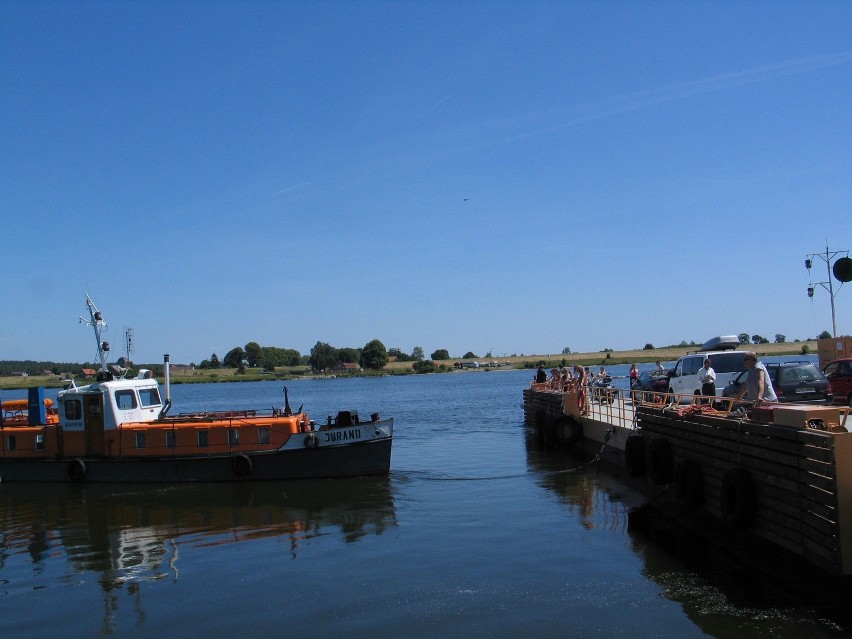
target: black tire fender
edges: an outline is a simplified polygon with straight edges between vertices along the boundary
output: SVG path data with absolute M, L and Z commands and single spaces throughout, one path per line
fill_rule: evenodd
M 704 504 L 704 486 L 703 473 L 700 464 L 694 459 L 688 458 L 680 461 L 675 468 L 673 478 L 677 502 L 683 507 L 689 510 L 696 510 Z
M 556 441 L 563 446 L 573 446 L 583 437 L 583 426 L 579 419 L 572 415 L 567 415 L 558 418 L 554 423 L 553 427 L 555 432 Z
M 538 409 L 535 414 L 533 426 L 537 443 L 541 446 L 545 445 L 546 414 L 544 410 Z
M 318 437 L 315 433 L 311 432 L 305 436 L 304 441 L 304 445 L 306 448 L 313 449 L 318 447 L 319 443 Z
M 85 462 L 79 458 L 75 458 L 69 462 L 67 469 L 67 473 L 72 480 L 79 481 L 86 477 L 87 469 Z
M 673 478 L 674 465 L 672 452 L 670 443 L 665 437 L 655 437 L 651 440 L 648 457 L 649 467 L 649 474 L 653 482 L 658 485 L 662 485 L 670 483 Z
M 644 475 L 646 471 L 646 443 L 645 438 L 639 435 L 634 435 L 627 438 L 624 451 L 625 463 L 625 467 L 629 475 L 633 477 L 640 477 Z
M 754 520 L 756 510 L 758 506 L 758 502 L 753 480 L 750 472 L 743 468 L 738 467 L 728 470 L 723 479 L 720 495 L 721 511 L 724 522 L 733 528 L 740 529 L 748 527 Z
M 557 420 L 551 419 L 545 419 L 544 423 L 537 430 L 539 434 L 539 440 L 546 449 L 550 449 L 558 442 L 557 435 L 557 428 L 556 426 Z
M 244 454 L 239 454 L 234 456 L 231 463 L 232 469 L 235 474 L 242 477 L 248 476 L 253 471 L 253 463 L 250 457 Z

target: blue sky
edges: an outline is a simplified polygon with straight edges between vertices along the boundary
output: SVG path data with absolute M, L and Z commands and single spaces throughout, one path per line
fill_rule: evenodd
M 831 327 L 829 294 L 819 285 L 813 301 L 807 297 L 806 254 L 852 247 L 852 2 L 18 2 L 0 2 L 0 265 L 5 300 L 0 318 L 0 359 L 92 360 L 91 333 L 77 323 L 87 291 L 110 322 L 109 340 L 119 346 L 125 326 L 135 329 L 136 361 L 196 362 L 250 341 L 308 352 L 317 341 L 358 348 L 377 337 L 388 347 L 502 355 L 638 348 L 741 332 L 805 339 Z M 852 333 L 852 292 L 848 285 L 835 294 L 838 333 Z M 817 260 L 811 280 L 826 281 L 825 265 Z

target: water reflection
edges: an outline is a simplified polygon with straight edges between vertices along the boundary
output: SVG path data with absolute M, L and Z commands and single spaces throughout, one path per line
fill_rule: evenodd
M 564 503 L 586 529 L 604 529 L 613 532 L 626 532 L 628 527 L 628 512 L 630 508 L 639 506 L 647 499 L 644 494 L 620 480 L 621 472 L 615 468 L 605 468 L 594 460 L 594 453 L 577 450 L 547 449 L 538 442 L 532 432 L 527 432 L 525 439 L 528 468 L 539 475 L 538 484 L 552 492 L 560 502 Z
M 617 467 L 590 462 L 595 455 L 574 450 L 547 451 L 531 435 L 526 438 L 527 461 L 530 469 L 540 473 L 539 484 L 550 492 L 589 530 L 595 529 L 627 534 L 634 554 L 642 561 L 644 576 L 658 585 L 664 598 L 679 603 L 687 616 L 708 636 L 760 637 L 779 633 L 789 637 L 827 637 L 846 636 L 852 626 L 852 583 L 847 578 L 831 577 L 810 567 L 799 557 L 778 549 L 768 549 L 765 543 L 742 534 L 733 537 L 707 518 L 683 518 L 676 508 L 663 508 L 657 499 L 664 489 L 644 485 Z
M 316 536 L 338 534 L 345 543 L 354 543 L 366 535 L 379 534 L 397 522 L 389 478 L 366 478 L 342 481 L 271 482 L 140 487 L 132 485 L 5 485 L 0 487 L 0 580 L 9 562 L 28 554 L 34 576 L 43 573 L 48 562 L 63 553 L 75 572 L 90 571 L 98 573 L 99 584 L 106 593 L 128 582 L 180 578 L 180 546 L 219 546 L 269 537 L 286 538 L 292 558 L 298 554 L 300 545 Z

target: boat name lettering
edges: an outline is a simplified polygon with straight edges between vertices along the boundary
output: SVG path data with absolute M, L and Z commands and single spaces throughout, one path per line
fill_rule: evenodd
M 360 429 L 349 429 L 345 430 L 326 431 L 324 439 L 325 443 L 328 443 L 360 439 L 362 435 Z

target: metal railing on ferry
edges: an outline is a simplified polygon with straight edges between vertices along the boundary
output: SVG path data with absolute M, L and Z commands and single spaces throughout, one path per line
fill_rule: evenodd
M 708 412 L 724 416 L 729 414 L 741 406 L 750 406 L 751 403 L 728 397 L 693 395 L 624 389 L 611 386 L 588 385 L 581 389 L 577 389 L 575 384 L 569 383 L 564 385 L 546 382 L 531 384 L 530 389 L 537 391 L 558 394 L 573 393 L 577 398 L 577 403 L 580 414 L 605 423 L 614 424 L 629 428 L 635 427 L 636 421 L 635 407 L 643 405 L 658 407 L 672 407 L 683 408 L 689 406 L 705 406 Z
M 618 425 L 628 428 L 636 427 L 636 406 L 650 406 L 660 408 L 668 408 L 682 412 L 689 409 L 696 410 L 720 416 L 738 415 L 739 411 L 755 407 L 755 402 L 740 400 L 734 397 L 709 396 L 623 389 L 610 386 L 586 386 L 579 395 L 574 384 L 560 385 L 545 383 L 531 383 L 530 388 L 537 391 L 557 394 L 574 393 L 578 399 L 577 403 L 580 414 L 601 422 Z M 852 412 L 852 407 L 833 404 L 816 404 L 834 408 L 839 411 L 841 429 L 848 431 L 852 424 L 849 417 Z M 813 404 L 792 404 L 797 405 L 815 405 Z

